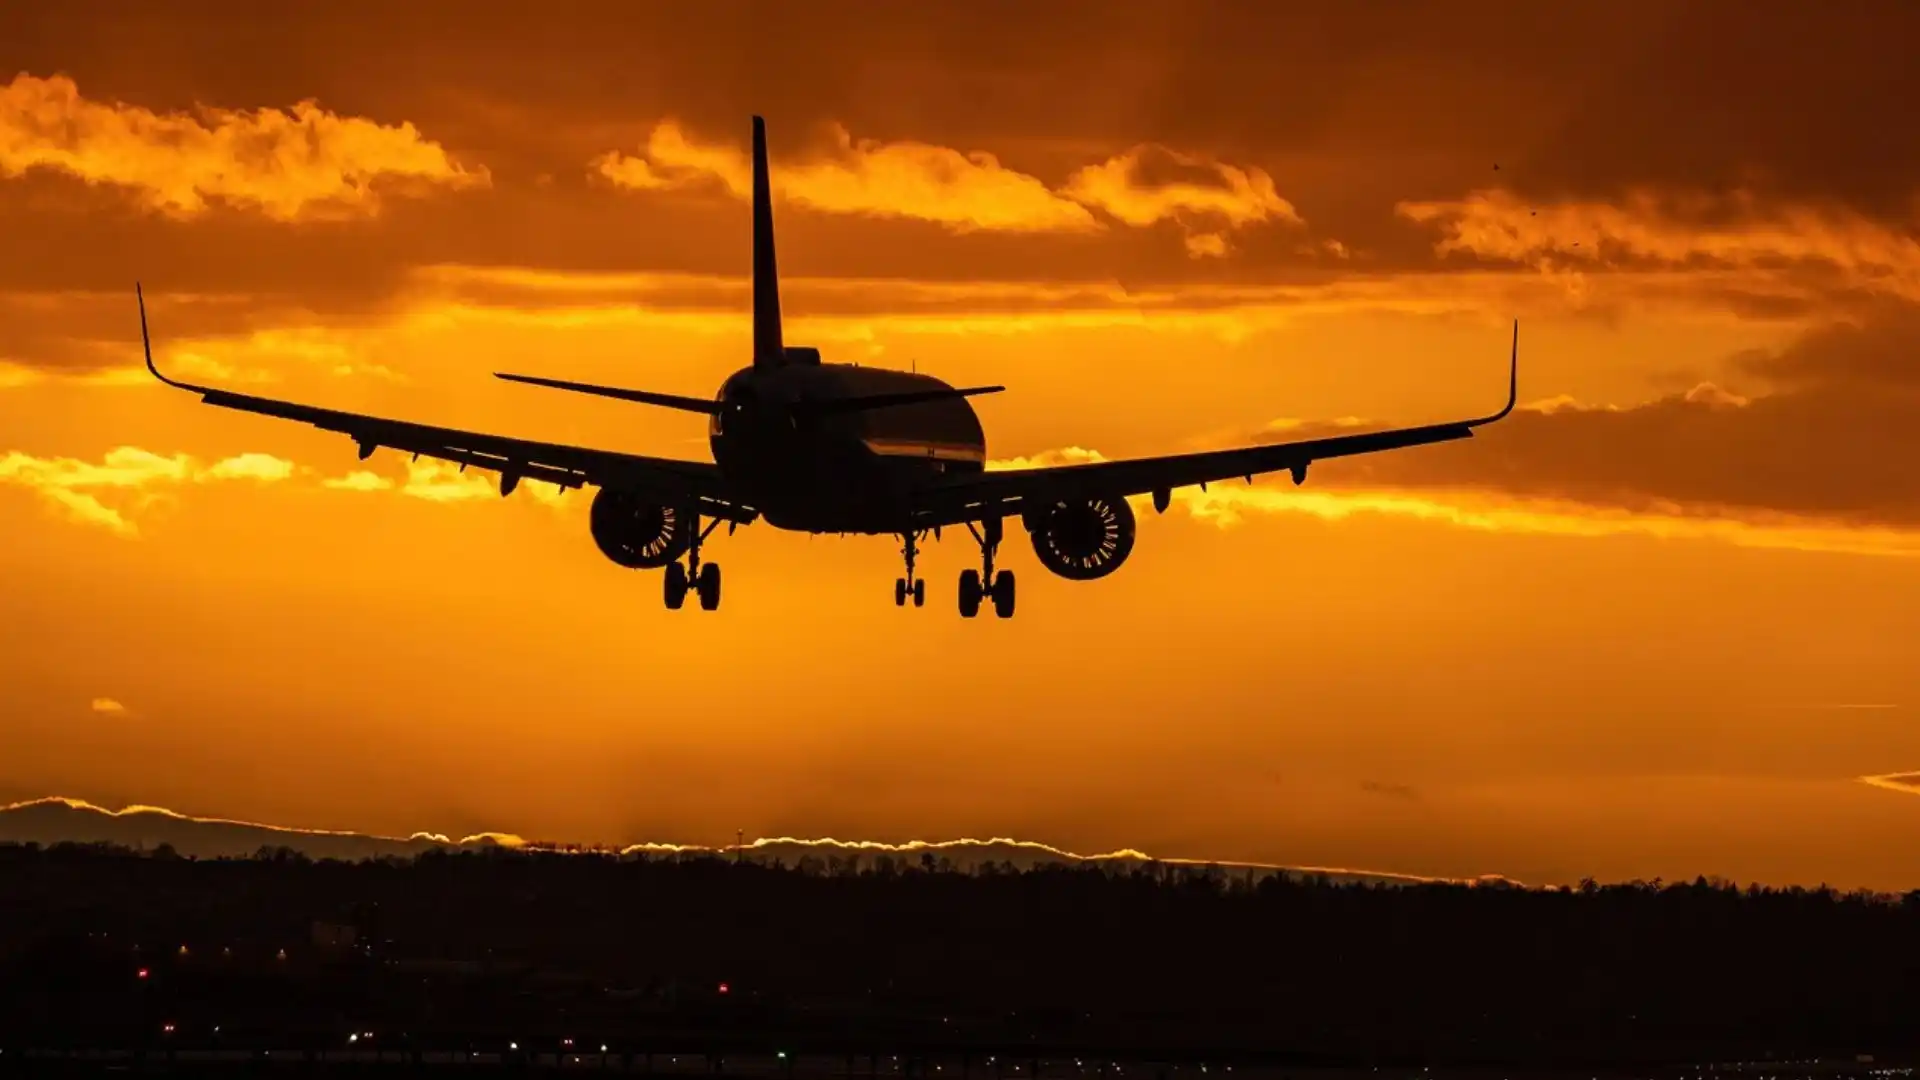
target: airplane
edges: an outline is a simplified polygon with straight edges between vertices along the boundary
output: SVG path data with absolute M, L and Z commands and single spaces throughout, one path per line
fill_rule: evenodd
M 355 439 L 363 461 L 381 447 L 497 473 L 503 498 L 526 479 L 565 489 L 594 487 L 587 528 L 600 553 L 621 568 L 664 570 L 663 597 L 668 609 L 680 609 L 691 589 L 704 611 L 719 608 L 721 566 L 702 557 L 705 542 L 720 523 L 732 530 L 762 519 L 777 529 L 818 534 L 899 535 L 905 574 L 894 582 L 894 604 L 924 607 L 926 587 L 915 566 L 923 538 L 963 525 L 980 547 L 981 568 L 963 570 L 958 582 L 958 612 L 973 619 L 987 600 L 1001 619 L 1015 614 L 1016 574 L 995 566 L 1007 519 L 1019 521 L 1042 568 L 1077 582 L 1103 578 L 1123 566 L 1135 545 L 1136 520 L 1128 498 L 1149 494 L 1156 512 L 1166 511 L 1174 489 L 1287 470 L 1298 486 L 1314 461 L 1457 440 L 1510 414 L 1517 399 L 1518 321 L 1514 322 L 1508 401 L 1499 411 L 1477 419 L 1175 455 L 988 472 L 983 426 L 968 399 L 1005 390 L 997 385 L 958 388 L 926 374 L 824 362 L 817 348 L 785 344 L 782 326 L 764 119 L 752 117 L 752 363 L 728 376 L 712 399 L 498 372 L 499 379 L 706 415 L 712 462 L 660 458 L 451 429 L 253 396 L 171 379 L 154 366 L 143 295 L 135 283 L 147 369 L 164 384 L 201 395 L 204 403 L 308 424 Z

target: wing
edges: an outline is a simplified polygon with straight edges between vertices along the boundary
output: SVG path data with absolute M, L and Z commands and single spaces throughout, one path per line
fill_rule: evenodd
M 143 301 L 137 285 L 145 359 L 150 372 L 164 384 L 203 395 L 203 403 L 309 424 L 317 428 L 347 435 L 358 443 L 361 460 L 383 447 L 500 473 L 503 493 L 510 493 L 523 478 L 570 488 L 592 485 L 647 495 L 678 505 L 693 504 L 703 515 L 744 524 L 753 520 L 758 514 L 731 497 L 716 466 L 708 463 L 658 458 L 471 432 L 310 406 L 186 383 L 169 378 L 154 366 Z
M 1517 401 L 1517 319 L 1510 362 L 1509 399 L 1497 413 L 1471 420 L 1335 436 L 1277 444 L 1149 458 L 993 472 L 955 479 L 924 490 L 916 496 L 916 516 L 926 527 L 975 521 L 992 516 L 1013 516 L 1034 505 L 1050 505 L 1059 500 L 1093 496 L 1122 497 L 1148 493 L 1166 493 L 1175 488 L 1289 470 L 1297 484 L 1304 481 L 1307 468 L 1313 461 L 1405 448 L 1472 437 L 1474 429 L 1502 419 L 1512 411 Z

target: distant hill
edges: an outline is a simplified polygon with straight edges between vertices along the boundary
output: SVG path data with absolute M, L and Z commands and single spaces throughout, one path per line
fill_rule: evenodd
M 409 858 L 432 850 L 471 849 L 495 846 L 548 848 L 564 846 L 531 842 L 510 834 L 490 833 L 456 839 L 428 832 L 402 838 L 343 831 L 295 828 L 216 818 L 194 817 L 163 808 L 137 805 L 113 811 L 76 798 L 51 797 L 0 806 L 0 843 L 106 843 L 149 851 L 167 844 L 184 857 L 209 858 L 250 856 L 262 848 L 288 847 L 316 859 L 364 860 L 391 857 Z M 892 844 L 879 842 L 784 838 L 753 839 L 740 850 L 642 842 L 617 849 L 580 846 L 578 850 L 634 855 L 719 854 L 766 862 L 777 859 L 793 865 L 804 858 L 850 860 L 867 865 L 882 857 L 917 862 L 928 856 L 967 870 L 989 861 L 1025 869 L 1044 864 L 1166 863 L 1204 865 L 1204 860 L 1153 857 L 1133 849 L 1087 856 L 1035 842 L 998 838 Z M 1219 863 L 1220 869 L 1236 873 L 1322 875 L 1334 881 L 1397 884 L 1446 880 L 1372 871 L 1243 863 Z

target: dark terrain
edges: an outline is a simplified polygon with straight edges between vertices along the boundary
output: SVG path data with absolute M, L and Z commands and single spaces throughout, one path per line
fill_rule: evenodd
M 1657 882 L 1551 891 L 1502 885 L 1364 885 L 1163 866 L 961 870 L 927 859 L 761 865 L 712 857 L 646 858 L 495 850 L 359 862 L 315 861 L 283 848 L 248 859 L 200 860 L 93 845 L 0 845 L 0 1058 L 35 1048 L 336 1052 L 376 1045 L 390 1053 L 592 1051 L 633 1068 L 690 1054 L 703 1073 L 729 1059 L 830 1074 L 910 1071 L 1029 1076 L 1037 1061 L 1211 1062 L 1217 1067 L 1633 1067 L 1744 1060 L 1901 1060 L 1920 1043 L 1920 892 L 1898 897 Z

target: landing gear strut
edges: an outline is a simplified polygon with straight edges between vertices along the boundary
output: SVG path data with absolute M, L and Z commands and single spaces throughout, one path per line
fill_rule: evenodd
M 902 534 L 903 543 L 902 552 L 905 563 L 905 576 L 896 580 L 894 593 L 896 606 L 905 606 L 910 595 L 915 608 L 923 606 L 925 599 L 925 581 L 916 577 L 916 567 L 919 533 L 911 530 Z
M 721 572 L 718 564 L 710 563 L 702 564 L 700 554 L 703 541 L 721 522 L 716 517 L 701 529 L 699 516 L 696 512 L 690 515 L 691 535 L 685 567 L 678 561 L 667 566 L 664 578 L 664 602 L 668 609 L 680 610 L 690 588 L 696 593 L 702 610 L 711 611 L 718 609 L 721 597 Z
M 972 618 L 977 615 L 983 599 L 991 598 L 997 617 L 1010 619 L 1015 609 L 1015 578 L 1011 571 L 1002 570 L 995 574 L 994 559 L 1003 536 L 1002 521 L 997 518 L 989 518 L 978 526 L 970 522 L 967 527 L 981 547 L 982 568 L 979 572 L 971 569 L 962 572 L 959 583 L 959 610 L 963 617 Z

